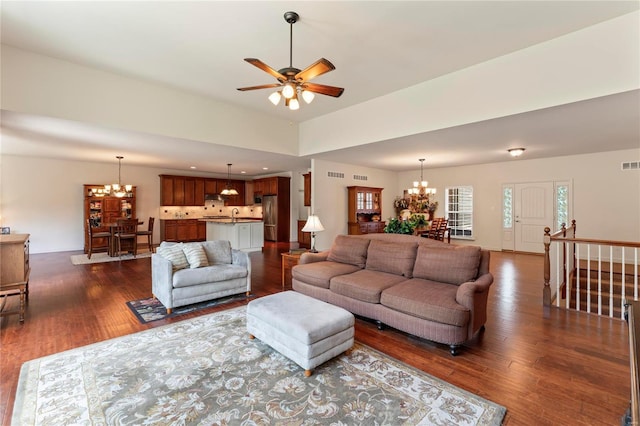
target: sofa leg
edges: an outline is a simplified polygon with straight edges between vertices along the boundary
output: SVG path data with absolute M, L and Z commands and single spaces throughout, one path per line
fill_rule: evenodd
M 380 321 L 376 320 L 375 322 L 377 326 L 378 330 L 383 330 L 385 329 L 385 325 Z
M 251 295 L 250 291 L 247 291 L 246 293 L 246 297 L 249 297 Z
M 172 308 L 166 308 L 167 315 L 170 315 L 172 312 Z
M 456 356 L 459 355 L 459 351 L 460 345 L 450 345 L 450 353 L 452 356 Z

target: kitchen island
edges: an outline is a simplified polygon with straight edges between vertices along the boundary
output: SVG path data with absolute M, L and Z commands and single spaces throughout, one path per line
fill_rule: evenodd
M 246 252 L 261 251 L 264 245 L 264 226 L 263 221 L 249 218 L 204 218 L 198 220 L 206 222 L 206 240 L 229 240 L 232 248 Z

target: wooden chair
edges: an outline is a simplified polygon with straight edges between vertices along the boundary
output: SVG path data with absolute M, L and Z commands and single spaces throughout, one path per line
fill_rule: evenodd
M 86 224 L 87 224 L 88 236 L 89 236 L 88 241 L 88 259 L 90 259 L 92 255 L 93 251 L 93 243 L 94 239 L 98 239 L 107 238 L 107 252 L 111 242 L 111 232 L 94 232 L 94 228 L 92 227 L 90 219 L 87 219 Z
M 440 241 L 444 241 L 445 236 L 448 232 L 448 219 L 444 218 L 434 218 L 431 224 L 429 231 L 422 236 Z
M 114 237 L 116 241 L 116 251 L 121 259 L 122 245 L 122 240 L 131 240 L 132 246 L 132 250 L 134 257 L 137 255 L 137 233 L 138 219 L 120 219 L 117 221 L 117 225 L 114 232 Z
M 154 252 L 153 245 L 153 237 L 154 217 L 149 217 L 148 226 L 147 230 L 143 230 L 139 231 L 136 232 L 137 236 L 147 236 L 148 247 L 149 251 L 153 253 Z

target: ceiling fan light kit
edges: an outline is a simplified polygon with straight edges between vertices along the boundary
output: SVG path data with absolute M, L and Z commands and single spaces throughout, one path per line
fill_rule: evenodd
M 243 91 L 255 90 L 269 88 L 279 88 L 268 97 L 268 100 L 277 106 L 283 96 L 285 99 L 285 106 L 292 110 L 297 110 L 300 106 L 298 98 L 302 97 L 307 104 L 311 103 L 315 97 L 315 93 L 335 97 L 340 97 L 344 90 L 343 88 L 312 83 L 308 81 L 312 79 L 335 69 L 334 65 L 326 59 L 322 58 L 303 70 L 293 67 L 292 62 L 292 54 L 293 24 L 299 20 L 299 15 L 296 12 L 290 11 L 284 13 L 284 19 L 290 26 L 290 65 L 277 71 L 258 59 L 252 58 L 245 58 L 244 60 L 271 75 L 277 79 L 279 83 L 275 83 L 262 85 L 239 88 L 236 90 Z

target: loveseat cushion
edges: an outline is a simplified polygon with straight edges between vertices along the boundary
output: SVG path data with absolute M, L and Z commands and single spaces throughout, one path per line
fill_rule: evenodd
M 463 327 L 467 325 L 470 319 L 470 313 L 468 309 L 456 302 L 457 285 L 431 281 L 414 278 L 400 283 L 383 291 L 381 297 L 381 304 L 395 310 L 420 318 L 440 323 Z
M 216 265 L 207 267 L 194 269 L 183 269 L 175 272 L 173 276 L 173 287 L 175 288 L 186 287 L 208 283 L 224 281 L 241 278 L 245 278 L 247 275 L 247 270 L 245 266 L 229 265 Z
M 346 235 L 338 235 L 334 240 L 328 256 L 327 260 L 341 263 L 354 265 L 364 269 L 366 263 L 367 249 L 371 240 L 354 236 Z
M 193 269 L 196 268 L 209 266 L 208 259 L 201 242 L 195 242 L 193 243 L 187 243 L 183 244 L 183 250 L 189 264 L 189 267 Z
M 296 265 L 292 269 L 292 278 L 310 285 L 323 288 L 328 289 L 330 285 L 330 280 L 334 277 L 341 275 L 348 274 L 360 270 L 360 267 L 349 264 L 329 261 L 321 261 L 312 263 Z
M 334 293 L 369 303 L 380 303 L 380 298 L 382 291 L 406 279 L 400 275 L 364 269 L 349 274 L 336 276 L 330 280 L 330 290 Z
M 420 245 L 417 251 L 417 255 L 413 272 L 413 277 L 440 282 L 458 285 L 476 278 L 478 273 L 481 255 L 481 251 L 480 247 L 474 246 L 453 246 L 445 248 L 439 248 Z
M 211 240 L 209 241 L 205 241 L 201 243 L 204 249 L 208 259 L 210 265 L 223 264 L 232 264 L 232 250 L 231 246 L 230 241 L 226 240 Z
M 397 243 L 374 240 L 368 246 L 366 262 L 366 269 L 374 271 L 380 271 L 411 278 L 416 257 L 417 247 L 417 243 Z
M 156 249 L 156 253 L 167 260 L 172 264 L 172 269 L 174 272 L 189 267 L 188 261 L 184 253 L 182 243 L 172 243 L 162 242 L 158 248 Z

